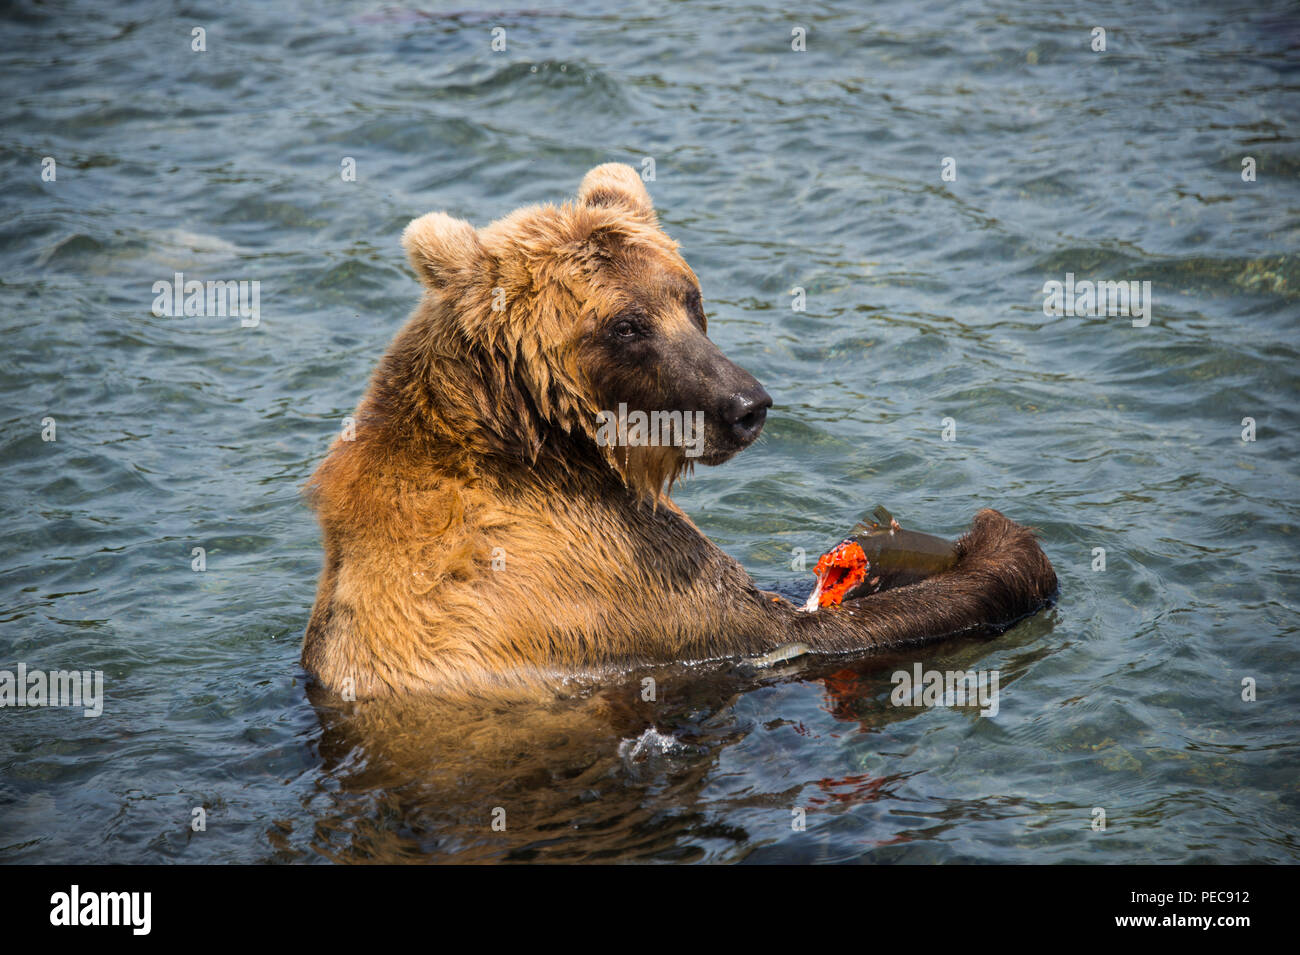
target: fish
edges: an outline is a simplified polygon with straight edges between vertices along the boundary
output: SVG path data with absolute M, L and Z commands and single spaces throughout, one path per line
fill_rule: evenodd
M 748 660 L 751 666 L 761 669 L 770 668 L 794 660 L 811 653 L 811 649 L 808 644 L 799 642 L 784 645 L 764 655 Z
M 872 513 L 873 520 L 860 521 L 847 537 L 820 557 L 814 569 L 815 585 L 802 610 L 812 612 L 885 589 L 911 584 L 951 569 L 958 560 L 957 543 L 941 537 L 904 529 L 886 508 L 879 506 Z

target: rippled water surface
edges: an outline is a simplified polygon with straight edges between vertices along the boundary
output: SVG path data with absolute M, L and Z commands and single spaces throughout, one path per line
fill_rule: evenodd
M 1084 19 L 1048 3 L 820 2 L 797 11 L 732 3 L 570 4 L 487 10 L 317 1 L 175 6 L 165 2 L 14 4 L 0 19 L 0 311 L 5 343 L 0 359 L 0 667 L 102 669 L 107 701 L 99 719 L 65 709 L 0 709 L 0 860 L 13 862 L 398 860 L 1069 862 L 1298 861 L 1300 685 L 1296 587 L 1300 166 L 1296 135 L 1300 18 L 1290 3 L 1095 4 Z M 360 395 L 371 368 L 419 295 L 397 243 L 409 219 L 438 208 L 483 224 L 529 202 L 563 200 L 597 162 L 655 160 L 652 196 L 702 282 L 714 339 L 775 396 L 763 441 L 723 468 L 702 470 L 676 494 L 682 506 L 765 586 L 806 590 L 791 551 L 821 552 L 877 501 L 915 528 L 954 535 L 986 504 L 1040 528 L 1063 588 L 1058 606 L 999 637 L 818 673 L 787 667 L 740 694 L 710 674 L 680 673 L 651 712 L 620 686 L 537 710 L 373 715 L 368 724 L 313 705 L 296 658 L 321 562 L 317 529 L 297 490 Z M 1000 712 L 892 707 L 890 673 L 919 661 L 927 668 L 998 670 Z M 179 271 L 191 278 L 259 280 L 260 320 L 155 317 L 152 286 Z M 1042 287 L 1066 276 L 1151 282 L 1152 321 L 1045 316 Z M 791 51 L 792 27 L 807 29 L 807 52 Z M 1092 27 L 1107 27 L 1105 53 L 1090 49 Z M 193 27 L 205 28 L 207 52 L 191 51 Z M 192 548 L 206 548 L 207 571 L 192 571 Z M 507 50 L 492 52 L 492 28 L 506 29 Z M 194 807 L 206 808 L 206 832 L 190 829 Z

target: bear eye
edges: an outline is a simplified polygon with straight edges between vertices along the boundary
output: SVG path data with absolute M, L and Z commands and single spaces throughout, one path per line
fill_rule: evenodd
M 611 326 L 611 334 L 619 340 L 628 341 L 640 336 L 640 328 L 633 320 L 624 318 L 617 321 Z
M 685 305 L 689 315 L 693 320 L 703 328 L 704 327 L 705 319 L 700 293 L 696 290 L 692 289 L 688 294 L 685 301 Z

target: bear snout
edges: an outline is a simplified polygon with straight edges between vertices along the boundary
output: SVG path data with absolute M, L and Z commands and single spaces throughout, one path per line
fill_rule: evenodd
M 747 392 L 732 395 L 730 401 L 725 404 L 721 415 L 724 422 L 730 427 L 732 437 L 743 446 L 752 443 L 760 434 L 766 418 L 767 409 L 772 406 L 772 399 L 763 387 L 755 382 L 755 387 Z

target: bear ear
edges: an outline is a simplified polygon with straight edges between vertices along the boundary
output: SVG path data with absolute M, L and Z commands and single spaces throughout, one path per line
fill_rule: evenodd
M 490 266 L 490 258 L 475 229 L 469 222 L 455 218 L 441 212 L 433 212 L 413 220 L 402 233 L 402 243 L 417 277 L 431 290 L 442 292 L 454 286 L 463 287 L 471 283 Z
M 581 204 L 592 207 L 622 206 L 638 214 L 650 217 L 654 216 L 653 203 L 642 179 L 630 165 L 619 163 L 607 163 L 594 168 L 587 173 L 579 187 L 578 198 Z

